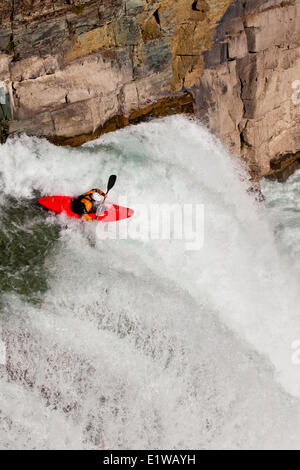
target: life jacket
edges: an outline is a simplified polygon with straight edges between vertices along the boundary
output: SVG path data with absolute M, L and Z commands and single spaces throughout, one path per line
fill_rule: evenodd
M 88 214 L 96 212 L 96 207 L 95 203 L 92 198 L 92 195 L 97 192 L 98 193 L 102 196 L 105 196 L 105 194 L 101 189 L 97 188 L 91 190 L 86 193 L 85 193 L 78 198 L 78 200 L 82 203 L 85 215 L 86 214 Z

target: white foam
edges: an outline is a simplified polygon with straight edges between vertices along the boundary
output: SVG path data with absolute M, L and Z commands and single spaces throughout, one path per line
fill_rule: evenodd
M 40 307 L 30 306 L 14 295 L 6 295 L 2 318 L 12 363 L 16 365 L 24 383 L 28 380 L 41 407 L 45 401 L 53 410 L 52 419 L 67 420 L 71 427 L 63 430 L 62 442 L 72 438 L 72 426 L 74 422 L 75 446 L 101 448 L 298 448 L 300 369 L 291 364 L 291 343 L 300 337 L 298 274 L 291 261 L 277 243 L 266 210 L 247 194 L 248 182 L 237 161 L 229 157 L 222 145 L 196 122 L 177 116 L 125 129 L 106 136 L 79 149 L 57 148 L 44 141 L 26 138 L 15 139 L 2 146 L 0 188 L 6 194 L 30 197 L 36 189 L 45 194 L 77 194 L 96 186 L 104 186 L 110 173 L 118 174 L 118 183 L 112 192 L 111 200 L 127 195 L 128 203 L 197 203 L 205 205 L 205 241 L 202 251 L 190 253 L 184 250 L 184 242 L 157 241 L 149 242 L 126 240 L 100 242 L 96 237 L 96 225 L 61 219 L 62 231 L 55 255 L 47 259 L 49 289 Z M 27 428 L 34 442 L 40 423 L 33 417 Z M 51 434 L 42 441 L 37 441 L 40 447 L 55 447 Z M 16 401 L 12 393 L 11 398 L 22 416 L 22 400 Z

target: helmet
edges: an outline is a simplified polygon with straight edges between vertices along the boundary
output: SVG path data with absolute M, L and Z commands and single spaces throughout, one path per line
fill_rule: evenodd
M 92 197 L 92 199 L 97 202 L 98 202 L 102 201 L 102 197 L 98 192 L 94 192 L 91 197 Z

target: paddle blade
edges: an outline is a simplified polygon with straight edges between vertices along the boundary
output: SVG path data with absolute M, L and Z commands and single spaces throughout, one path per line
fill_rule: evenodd
M 115 175 L 111 175 L 109 178 L 108 184 L 107 187 L 107 193 L 113 188 L 116 182 L 117 176 Z

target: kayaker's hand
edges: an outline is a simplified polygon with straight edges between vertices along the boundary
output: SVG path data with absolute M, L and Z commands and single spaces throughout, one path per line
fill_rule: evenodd
M 83 217 L 86 221 L 91 221 L 92 219 L 88 214 L 84 214 Z

